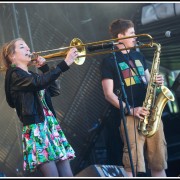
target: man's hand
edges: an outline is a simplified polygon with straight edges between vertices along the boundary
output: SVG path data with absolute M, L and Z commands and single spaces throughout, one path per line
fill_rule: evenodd
M 160 85 L 159 86 L 164 84 L 164 79 L 163 75 L 156 75 L 156 79 L 155 80 L 156 84 Z

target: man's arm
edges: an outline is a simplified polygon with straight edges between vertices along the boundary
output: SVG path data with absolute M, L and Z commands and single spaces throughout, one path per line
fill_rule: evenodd
M 145 76 L 148 83 L 150 80 L 150 74 L 148 69 L 145 70 Z
M 112 79 L 104 79 L 102 80 L 102 84 L 104 95 L 106 100 L 112 104 L 114 106 L 119 109 L 119 102 L 118 97 L 113 91 L 114 84 Z M 125 103 L 123 101 L 123 107 L 125 107 Z

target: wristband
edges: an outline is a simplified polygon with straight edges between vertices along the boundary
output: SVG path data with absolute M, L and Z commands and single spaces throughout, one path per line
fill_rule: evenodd
M 125 116 L 126 115 L 130 114 L 129 113 L 128 111 L 127 104 L 124 109 Z M 129 110 L 131 107 L 132 106 L 129 106 Z

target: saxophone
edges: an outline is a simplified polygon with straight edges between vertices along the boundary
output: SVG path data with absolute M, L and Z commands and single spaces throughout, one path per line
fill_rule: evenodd
M 138 132 L 143 135 L 147 137 L 150 137 L 154 135 L 158 129 L 161 120 L 161 116 L 164 108 L 168 100 L 173 101 L 174 101 L 174 96 L 170 90 L 167 87 L 163 86 L 158 86 L 155 82 L 156 75 L 159 73 L 160 55 L 161 49 L 161 45 L 157 43 L 154 43 L 151 45 L 156 47 L 156 49 L 154 55 L 153 61 L 151 69 L 151 75 L 150 80 L 148 84 L 147 91 L 145 99 L 143 103 L 143 107 L 147 108 L 149 110 L 150 114 L 144 117 L 144 120 L 140 119 L 138 123 Z M 156 97 L 156 92 L 157 88 L 160 88 L 160 92 Z

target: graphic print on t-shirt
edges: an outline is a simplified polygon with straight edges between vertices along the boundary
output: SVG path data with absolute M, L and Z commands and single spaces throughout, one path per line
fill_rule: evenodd
M 144 70 L 144 68 L 140 60 L 136 60 L 134 61 L 136 65 L 136 67 L 135 67 L 133 62 L 131 61 L 133 60 L 129 60 L 129 63 L 131 67 L 130 69 L 129 65 L 125 62 L 123 62 L 119 63 L 119 66 L 122 72 L 124 80 L 125 80 L 126 86 L 134 85 L 137 84 L 141 83 L 140 77 L 142 79 L 145 84 L 146 82 Z M 140 75 L 141 77 L 138 76 Z M 137 70 L 136 68 L 137 66 Z M 137 71 L 138 69 L 138 73 Z

